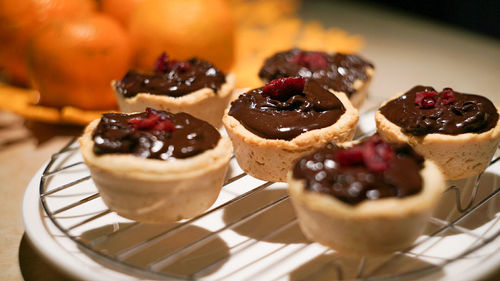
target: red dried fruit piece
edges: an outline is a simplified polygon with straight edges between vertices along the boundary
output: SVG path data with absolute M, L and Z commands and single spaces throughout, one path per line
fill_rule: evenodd
M 160 115 L 157 113 L 159 112 L 150 107 L 147 107 L 145 110 L 145 112 L 149 115 L 147 116 L 154 115 Z
M 160 120 L 160 116 L 158 115 L 152 115 L 145 118 L 134 118 L 129 120 L 128 122 L 132 124 L 135 129 L 140 129 L 138 130 L 145 129 L 151 129 L 152 127 L 156 125 L 156 123 Z
M 156 111 L 150 108 L 146 108 L 147 116 L 146 118 L 141 118 L 139 117 L 133 118 L 128 121 L 135 129 L 142 130 L 148 130 L 167 131 L 171 132 L 175 130 L 175 127 L 171 120 L 161 115 Z
M 427 97 L 423 98 L 422 102 L 421 107 L 426 109 L 434 107 L 436 102 L 433 98 L 432 98 Z
M 442 102 L 442 103 L 446 105 L 455 101 L 456 100 L 453 89 L 451 88 L 444 88 L 441 92 L 440 94 Z
M 342 166 L 350 166 L 363 164 L 371 171 L 379 173 L 383 172 L 390 168 L 390 161 L 393 156 L 393 152 L 390 146 L 378 137 L 374 136 L 368 141 L 361 145 L 355 146 L 342 150 L 337 151 L 334 157 L 335 161 Z
M 386 143 L 382 141 L 377 141 L 373 142 L 368 142 L 364 145 L 363 156 L 363 161 L 366 167 L 370 170 L 378 173 L 386 171 L 390 166 L 390 159 L 392 158 L 393 154 L 391 147 Z
M 334 156 L 334 160 L 339 164 L 342 166 L 349 166 L 361 164 L 363 163 L 363 146 L 355 146 L 346 149 L 337 151 L 335 155 Z
M 291 58 L 290 62 L 294 63 L 295 64 L 300 65 L 312 70 L 326 69 L 328 66 L 328 60 L 326 54 L 319 52 L 301 52 Z
M 167 52 L 163 52 L 156 60 L 154 63 L 154 72 L 157 73 L 161 73 L 166 72 L 168 67 L 167 68 L 168 60 L 168 55 L 165 53 Z
M 434 91 L 418 91 L 420 92 L 416 92 L 415 101 L 414 99 L 415 104 L 419 106 L 420 108 L 424 108 L 426 109 L 434 107 L 434 106 L 436 102 L 435 98 L 438 94 L 438 92 Z
M 190 63 L 186 61 L 182 61 L 170 60 L 169 61 L 167 53 L 163 52 L 156 60 L 154 64 L 154 72 L 157 73 L 164 73 L 169 71 L 173 71 L 184 72 L 190 69 Z
M 167 131 L 171 132 L 175 130 L 175 125 L 168 119 L 164 119 L 166 120 L 162 120 L 156 124 L 153 128 L 153 130 L 163 131 Z
M 299 65 L 305 66 L 304 64 L 304 60 L 306 53 L 302 51 L 294 55 L 290 60 L 290 62 L 294 64 Z
M 289 77 L 285 78 L 281 78 L 270 81 L 263 89 L 262 94 L 264 96 L 283 101 L 296 94 L 299 94 L 303 92 L 306 79 L 302 77 Z
M 313 70 L 326 69 L 328 66 L 328 61 L 326 55 L 322 53 L 316 52 L 315 53 L 311 53 L 307 55 L 306 54 L 305 61 L 309 69 Z

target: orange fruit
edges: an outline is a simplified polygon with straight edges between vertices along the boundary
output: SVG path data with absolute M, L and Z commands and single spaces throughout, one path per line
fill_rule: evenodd
M 40 93 L 40 104 L 59 107 L 69 105 L 85 109 L 108 109 L 116 107 L 116 101 L 110 84 L 113 79 L 120 79 L 130 67 L 131 49 L 127 34 L 123 27 L 115 20 L 109 16 L 102 14 L 94 14 L 87 17 L 54 21 L 46 25 L 35 35 L 30 43 L 28 51 L 28 66 L 31 73 L 34 86 Z
M 101 10 L 105 13 L 112 16 L 125 26 L 127 26 L 129 21 L 130 16 L 132 12 L 139 3 L 145 0 L 101 0 Z
M 26 48 L 28 41 L 39 28 L 44 24 L 54 19 L 69 18 L 88 13 L 94 10 L 95 6 L 95 2 L 91 0 L 14 0 L 0 0 L 0 66 L 10 80 L 18 84 L 29 85 L 25 59 L 26 53 Z
M 138 4 L 130 19 L 129 26 L 129 31 L 135 50 L 135 67 L 144 70 L 152 70 L 155 59 L 165 50 L 171 58 L 179 60 L 187 59 L 196 56 L 211 62 L 216 66 L 224 71 L 230 70 L 234 57 L 234 25 L 231 11 L 224 0 L 147 0 Z

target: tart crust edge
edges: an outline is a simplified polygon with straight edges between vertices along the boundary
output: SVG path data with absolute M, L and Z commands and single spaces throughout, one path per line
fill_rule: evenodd
M 301 156 L 308 153 L 330 141 L 341 142 L 350 141 L 354 136 L 356 129 L 356 125 L 359 118 L 358 111 L 352 105 L 345 94 L 341 92 L 333 92 L 342 103 L 346 109 L 343 115 L 338 119 L 336 123 L 324 128 L 312 130 L 301 134 L 290 141 L 277 139 L 266 139 L 256 135 L 249 131 L 236 119 L 228 114 L 229 108 L 226 111 L 223 118 L 223 123 L 229 136 L 233 143 L 235 156 L 241 168 L 249 174 L 257 178 L 270 181 L 286 181 L 286 175 L 293 162 Z
M 329 195 L 305 190 L 305 181 L 293 178 L 291 170 L 288 175 L 289 192 L 294 208 L 299 220 L 299 224 L 306 237 L 342 252 L 359 255 L 373 255 L 382 254 L 404 249 L 412 245 L 413 241 L 424 231 L 427 221 L 438 202 L 445 187 L 444 178 L 435 164 L 430 161 L 426 160 L 420 173 L 423 179 L 422 191 L 417 194 L 401 198 L 389 197 L 376 200 L 367 200 L 355 205 L 345 203 Z
M 157 95 L 146 93 L 138 93 L 135 97 L 126 98 L 121 94 L 116 91 L 116 81 L 112 81 L 112 87 L 115 93 L 120 110 L 127 113 L 144 111 L 145 107 L 149 107 L 174 113 L 182 112 L 186 112 L 198 118 L 206 121 L 218 129 L 222 125 L 221 121 L 224 110 L 232 98 L 232 94 L 235 87 L 235 75 L 231 73 L 226 75 L 226 81 L 216 93 L 211 88 L 203 88 L 183 96 L 179 97 L 172 97 L 165 95 Z
M 447 180 L 455 180 L 470 177 L 478 174 L 485 170 L 494 154 L 500 141 L 500 118 L 494 128 L 482 133 L 466 133 L 458 135 L 449 135 L 436 133 L 428 134 L 424 136 L 415 136 L 403 133 L 400 127 L 389 120 L 381 113 L 379 108 L 375 114 L 375 118 L 377 130 L 381 137 L 386 141 L 390 142 L 407 143 L 416 151 L 426 158 L 435 162 L 441 170 Z M 381 104 L 380 108 L 392 100 L 402 95 L 401 93 Z M 498 107 L 496 107 L 498 112 L 500 112 Z
M 95 120 L 86 128 L 83 136 L 79 139 L 82 155 L 90 171 L 93 180 L 104 202 L 110 209 L 127 218 L 140 221 L 154 223 L 165 223 L 195 216 L 206 210 L 214 203 L 218 196 L 228 169 L 232 150 L 231 141 L 226 137 L 221 137 L 216 147 L 194 156 L 186 159 L 177 159 L 173 161 L 168 161 L 153 159 L 145 159 L 129 155 L 107 154 L 99 156 L 93 152 L 93 143 L 91 135 L 99 120 Z

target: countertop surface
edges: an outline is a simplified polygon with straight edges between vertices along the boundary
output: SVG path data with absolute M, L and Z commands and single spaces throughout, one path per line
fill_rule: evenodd
M 326 26 L 337 26 L 351 33 L 360 35 L 366 40 L 362 55 L 375 63 L 376 73 L 370 92 L 370 99 L 374 102 L 380 102 L 417 84 L 429 85 L 439 89 L 449 86 L 460 92 L 482 94 L 500 105 L 500 40 L 475 34 L 393 11 L 345 2 L 315 2 L 304 4 L 302 16 L 305 20 L 318 20 Z M 50 156 L 68 142 L 71 137 L 79 134 L 82 128 L 74 127 L 48 125 L 25 120 L 8 112 L 0 112 L 0 185 L 3 193 L 0 199 L 0 228 L 3 233 L 0 243 L 0 275 L 3 280 L 36 280 L 66 280 L 70 278 L 45 260 L 23 235 L 23 227 L 21 219 L 21 202 L 24 190 L 34 173 Z M 490 276 L 487 280 L 500 280 L 500 271 Z

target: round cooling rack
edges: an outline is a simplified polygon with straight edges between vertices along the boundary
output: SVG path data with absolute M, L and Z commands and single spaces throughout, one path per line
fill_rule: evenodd
M 72 141 L 58 153 L 54 154 L 45 166 L 36 173 L 27 188 L 23 202 L 23 219 L 27 234 L 37 248 L 50 260 L 73 276 L 85 280 L 138 280 L 149 279 L 172 280 L 396 280 L 473 280 L 486 276 L 500 266 L 500 169 L 499 158 L 494 158 L 487 170 L 479 176 L 459 181 L 450 181 L 448 190 L 444 192 L 438 209 L 430 220 L 424 233 L 411 248 L 385 256 L 363 257 L 345 256 L 319 244 L 308 241 L 301 233 L 286 190 L 286 184 L 261 181 L 245 174 L 232 158 L 230 171 L 224 186 L 215 204 L 203 214 L 194 218 L 166 225 L 151 225 L 124 219 L 108 209 L 103 203 L 78 150 L 78 142 Z M 375 127 L 372 112 L 361 114 L 359 136 L 372 134 Z

